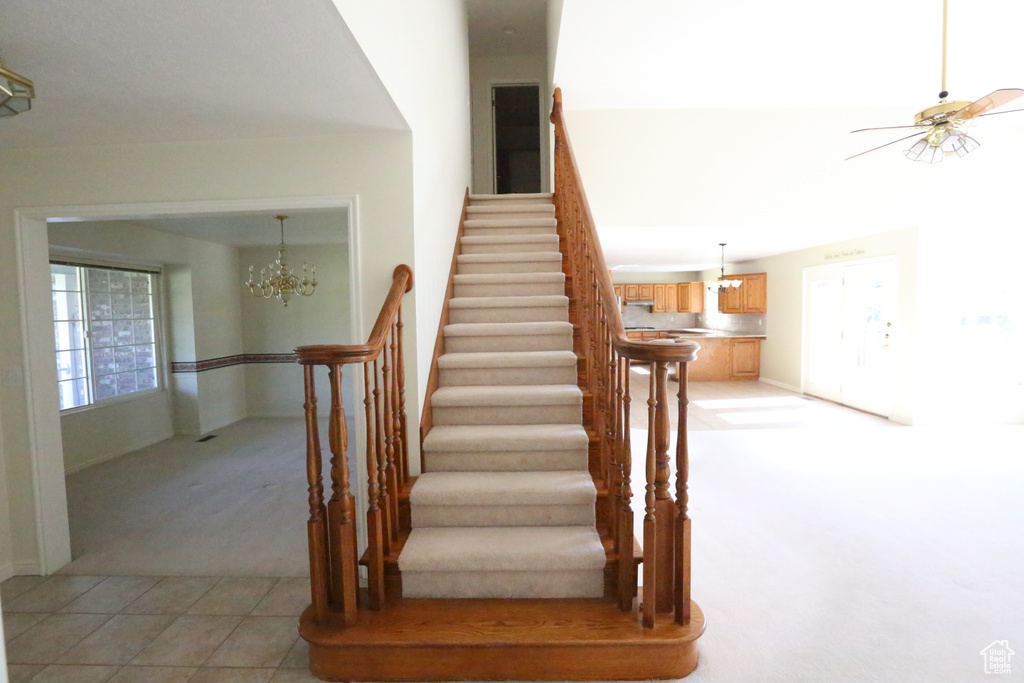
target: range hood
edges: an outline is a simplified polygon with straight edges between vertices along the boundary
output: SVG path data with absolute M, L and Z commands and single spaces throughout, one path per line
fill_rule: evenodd
M 651 300 L 634 300 L 632 301 L 628 301 L 622 302 L 626 305 L 653 307 L 655 301 Z

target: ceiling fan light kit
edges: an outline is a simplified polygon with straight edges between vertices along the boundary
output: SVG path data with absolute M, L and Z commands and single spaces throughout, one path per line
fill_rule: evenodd
M 10 117 L 31 109 L 31 102 L 35 95 L 33 82 L 27 78 L 5 68 L 2 58 L 0 58 L 0 117 Z
M 973 123 L 975 119 L 997 113 L 1007 113 L 994 110 L 1023 95 L 1023 89 L 999 89 L 974 102 L 963 100 L 947 102 L 948 93 L 946 89 L 946 44 L 948 0 L 943 0 L 942 67 L 942 83 L 939 103 L 914 114 L 914 125 L 859 129 L 851 132 L 857 133 L 872 130 L 911 129 L 916 131 L 907 136 L 851 156 L 848 160 L 920 135 L 903 154 L 911 160 L 934 164 L 953 154 L 962 157 L 981 146 L 979 142 L 965 133 L 963 129 Z

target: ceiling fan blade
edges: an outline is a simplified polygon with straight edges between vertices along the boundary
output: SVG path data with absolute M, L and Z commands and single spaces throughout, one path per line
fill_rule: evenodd
M 907 139 L 915 137 L 921 135 L 921 131 L 917 131 L 917 132 L 899 139 L 893 141 L 865 151 L 854 155 L 844 160 L 849 160 L 869 153 L 877 150 L 897 143 Z
M 915 124 L 913 125 L 909 125 L 885 127 L 879 127 L 859 129 L 850 132 L 853 133 L 880 130 L 885 130 L 908 129 L 914 128 L 921 129 L 925 129 L 929 128 L 931 124 Z
M 1014 100 L 1024 95 L 1024 89 L 1000 89 L 976 101 L 953 114 L 949 118 L 961 120 L 967 120 L 985 114 Z
M 1001 111 L 992 111 L 978 115 L 974 118 L 978 118 L 986 116 L 996 115 L 1010 113 L 1020 112 L 1024 111 L 1024 108 L 1020 109 L 1017 109 Z

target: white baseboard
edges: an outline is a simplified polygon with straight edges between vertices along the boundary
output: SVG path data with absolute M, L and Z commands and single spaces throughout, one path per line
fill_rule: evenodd
M 88 468 L 117 458 L 170 438 L 174 436 L 173 429 L 164 434 L 158 436 L 154 439 L 132 445 L 117 452 L 94 458 L 69 468 L 65 466 L 65 476 L 77 473 Z
M 21 563 L 13 563 L 0 567 L 0 582 L 4 581 L 15 576 L 38 576 L 42 575 L 40 564 L 33 562 L 23 562 Z
M 759 377 L 759 381 L 773 386 L 797 393 L 803 393 L 800 387 L 789 385 L 778 381 L 763 377 Z

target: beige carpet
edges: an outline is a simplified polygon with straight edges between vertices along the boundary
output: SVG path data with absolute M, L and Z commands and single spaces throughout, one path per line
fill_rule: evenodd
M 301 419 L 249 419 L 216 431 L 216 438 L 200 443 L 193 437 L 176 437 L 117 459 L 84 470 L 67 477 L 73 562 L 60 571 L 72 574 L 197 575 L 232 576 L 308 576 L 308 552 L 306 546 L 307 495 L 304 427 Z

